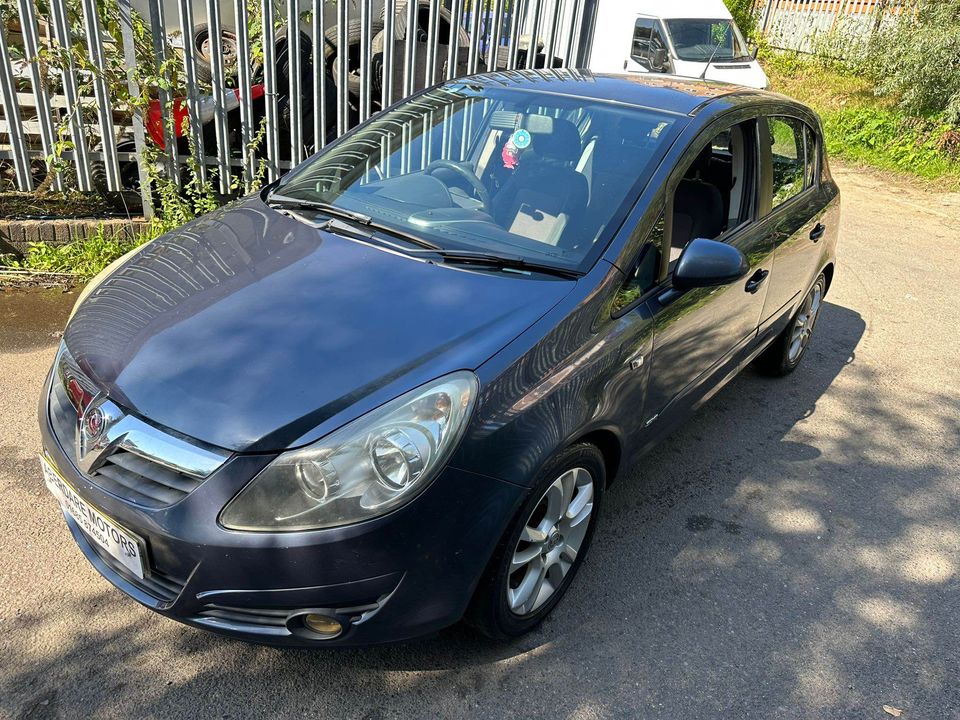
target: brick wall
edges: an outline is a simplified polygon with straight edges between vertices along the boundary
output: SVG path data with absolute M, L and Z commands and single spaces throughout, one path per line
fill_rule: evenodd
M 99 227 L 103 226 L 105 236 L 109 238 L 129 239 L 149 225 L 142 217 L 131 220 L 125 219 L 75 219 L 53 220 L 0 220 L 0 254 L 13 252 L 21 256 L 27 248 L 27 243 L 43 241 L 49 244 L 61 244 L 96 235 Z

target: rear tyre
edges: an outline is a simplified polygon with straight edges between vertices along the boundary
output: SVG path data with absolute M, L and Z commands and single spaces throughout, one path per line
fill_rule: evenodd
M 537 627 L 555 607 L 569 587 L 588 550 L 596 524 L 596 519 L 606 480 L 604 457 L 594 445 L 578 444 L 563 450 L 544 467 L 532 492 L 503 537 L 479 584 L 465 618 L 468 624 L 493 639 L 507 639 L 523 635 Z
M 791 373 L 798 367 L 806 352 L 819 316 L 826 290 L 826 280 L 824 275 L 820 274 L 792 320 L 776 339 L 754 362 L 756 369 L 763 374 L 774 377 L 782 377 Z

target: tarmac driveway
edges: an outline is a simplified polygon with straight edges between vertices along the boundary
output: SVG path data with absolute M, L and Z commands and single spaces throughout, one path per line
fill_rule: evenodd
M 0 718 L 84 717 L 232 718 L 275 717 L 388 718 L 398 717 L 633 718 L 885 718 L 884 705 L 903 710 L 903 718 L 960 718 L 960 215 L 960 196 L 935 195 L 847 169 L 839 173 L 845 209 L 839 270 L 804 367 L 786 380 L 772 381 L 747 372 L 728 386 L 679 432 L 621 478 L 608 494 L 591 556 L 554 616 L 534 634 L 508 646 L 488 642 L 459 627 L 408 645 L 344 651 L 278 651 L 214 637 L 156 616 L 114 590 L 82 558 L 41 480 L 37 461 L 36 398 L 72 298 L 0 292 Z

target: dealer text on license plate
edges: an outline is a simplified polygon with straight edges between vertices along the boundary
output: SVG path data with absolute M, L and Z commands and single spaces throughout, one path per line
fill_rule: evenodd
M 79 526 L 86 536 L 137 577 L 142 579 L 144 575 L 142 553 L 143 543 L 139 538 L 127 531 L 81 498 L 47 459 L 41 456 L 40 458 L 44 481 L 47 487 L 60 503 L 61 507 Z

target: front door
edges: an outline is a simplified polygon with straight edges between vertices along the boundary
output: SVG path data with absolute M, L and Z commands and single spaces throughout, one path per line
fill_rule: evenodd
M 725 286 L 694 289 L 680 294 L 668 285 L 648 303 L 655 322 L 653 358 L 644 415 L 647 426 L 685 398 L 695 403 L 728 374 L 730 363 L 735 363 L 741 351 L 756 335 L 771 275 L 773 249 L 769 236 L 756 227 L 758 161 L 756 120 L 749 120 L 708 133 L 709 140 L 694 145 L 684 155 L 690 159 L 674 187 L 669 231 L 670 273 L 687 242 L 699 237 L 727 242 L 742 251 L 751 268 L 745 279 Z

